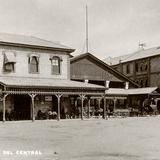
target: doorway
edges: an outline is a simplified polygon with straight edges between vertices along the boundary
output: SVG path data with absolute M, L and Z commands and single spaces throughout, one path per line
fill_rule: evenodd
M 30 120 L 31 118 L 31 97 L 30 99 L 29 95 L 15 95 L 14 98 L 14 119 L 17 120 Z

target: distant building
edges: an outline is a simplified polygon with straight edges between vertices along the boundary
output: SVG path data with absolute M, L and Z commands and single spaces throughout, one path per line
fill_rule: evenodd
M 132 98 L 133 100 L 139 103 L 136 105 L 134 104 L 138 109 L 142 103 L 144 98 L 150 93 L 155 90 L 157 89 L 155 88 L 151 88 L 150 90 L 132 89 L 135 88 L 139 88 L 138 84 L 133 81 L 118 71 L 117 71 L 90 53 L 85 53 L 71 58 L 71 63 L 70 67 L 71 67 L 70 71 L 71 75 L 71 80 L 101 85 L 106 87 L 105 97 L 107 106 L 107 111 L 112 110 L 112 111 L 116 111 L 118 109 L 127 109 L 132 106 Z M 97 100 L 96 101 L 94 97 L 92 98 L 91 96 L 91 107 L 93 112 L 96 105 L 99 109 L 101 105 L 102 107 L 103 101 L 100 101 L 101 97 L 97 98 Z M 141 97 L 140 96 L 141 94 L 145 95 Z M 131 99 L 130 101 L 130 97 L 132 97 Z
M 127 87 L 127 89 L 130 88 L 135 88 L 139 86 L 133 81 L 126 76 L 115 70 L 111 67 L 90 53 L 85 53 L 71 58 L 71 80 L 79 81 L 83 82 L 87 81 L 89 83 L 96 84 L 104 86 L 108 85 L 106 86 L 109 88 L 123 88 Z
M 127 77 L 131 79 L 142 87 L 158 87 L 160 88 L 160 47 L 153 47 L 155 48 L 146 49 L 142 48 L 136 52 L 130 54 L 112 58 L 110 57 L 107 58 L 103 61 L 105 62 L 113 68 L 127 76 Z

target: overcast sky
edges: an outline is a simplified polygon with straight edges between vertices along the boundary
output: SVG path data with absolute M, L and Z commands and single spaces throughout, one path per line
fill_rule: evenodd
M 157 46 L 160 46 L 160 0 L 0 0 L 0 32 L 13 33 L 17 34 L 30 35 L 53 41 L 58 41 L 77 50 L 73 55 L 85 53 L 85 6 L 88 5 L 89 19 L 89 52 L 102 59 L 109 56 L 113 57 L 133 52 L 137 50 L 139 41 L 146 43 L 146 48 Z

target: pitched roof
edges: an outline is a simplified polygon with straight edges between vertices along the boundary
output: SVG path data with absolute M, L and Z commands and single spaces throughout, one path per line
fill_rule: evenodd
M 58 42 L 54 42 L 46 40 L 32 36 L 19 35 L 13 34 L 4 33 L 0 33 L 0 44 L 9 43 L 7 44 L 18 45 L 22 45 L 33 46 L 42 47 L 54 49 L 63 49 L 67 50 L 71 52 L 72 51 L 73 53 L 74 49 L 71 49 L 71 48 L 61 44 Z
M 114 58 L 110 57 L 107 58 L 103 61 L 110 65 L 115 65 L 120 63 L 120 62 L 122 63 L 135 60 L 149 57 L 153 56 L 160 55 L 160 47 L 153 47 L 155 48 L 143 49 L 145 50 L 140 50 L 136 52 L 129 54 L 116 57 L 112 57 Z
M 128 89 L 123 89 L 109 88 L 110 89 L 106 90 L 106 94 L 113 95 L 135 95 L 146 94 L 150 94 L 154 92 L 155 90 L 156 92 L 157 87 L 148 87 L 144 88 L 140 88 Z
M 84 88 L 91 89 L 100 89 L 104 90 L 105 88 L 105 87 L 97 85 L 81 82 L 73 81 L 64 79 L 64 80 L 44 78 L 37 78 L 15 77 L 0 77 L 0 83 L 9 87 L 31 87 L 35 88 L 39 87 L 53 88 L 67 88 L 80 89 Z
M 104 62 L 93 55 L 94 54 L 89 53 L 85 53 L 71 58 L 70 59 L 71 64 L 72 63 L 76 61 L 84 58 L 89 56 L 91 58 L 96 61 L 100 64 L 104 66 L 104 67 L 108 69 L 108 71 L 115 75 L 115 76 L 120 77 L 123 79 L 124 79 L 129 82 L 133 85 L 137 87 L 139 87 L 139 85 L 123 74 L 118 71 L 114 69 Z

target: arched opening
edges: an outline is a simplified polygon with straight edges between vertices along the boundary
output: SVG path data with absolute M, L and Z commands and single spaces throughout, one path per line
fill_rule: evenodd
M 56 74 L 60 74 L 60 57 L 55 56 L 51 58 L 51 68 L 52 72 L 51 70 L 52 74 L 58 75 Z
M 32 56 L 31 58 L 30 56 L 29 63 L 29 67 L 30 73 L 38 73 L 39 71 L 39 61 L 38 57 L 34 56 Z

